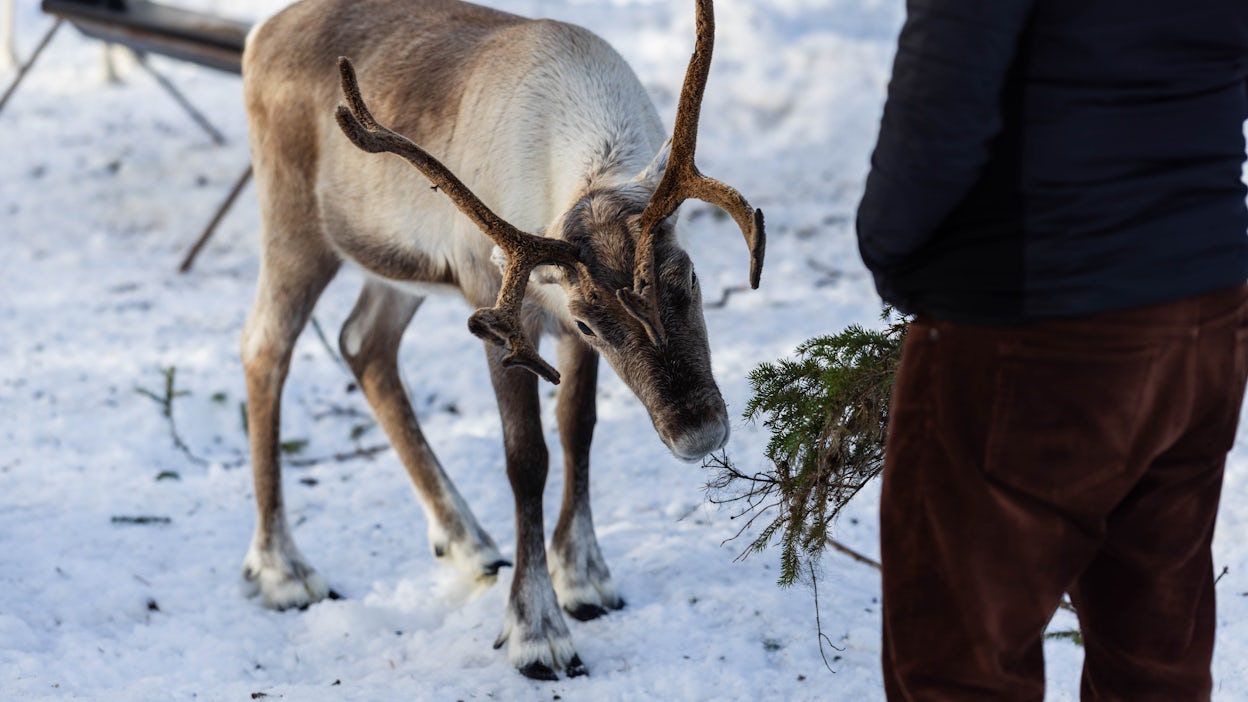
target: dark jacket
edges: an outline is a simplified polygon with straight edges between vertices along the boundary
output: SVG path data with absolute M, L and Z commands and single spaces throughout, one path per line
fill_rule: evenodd
M 1248 116 L 1248 0 L 909 0 L 879 137 L 858 218 L 859 247 L 883 298 L 902 310 L 965 323 L 1016 324 L 1045 318 L 1080 315 L 1169 301 L 1241 283 L 1248 277 L 1248 211 L 1242 177 L 1245 158 L 1244 123 Z

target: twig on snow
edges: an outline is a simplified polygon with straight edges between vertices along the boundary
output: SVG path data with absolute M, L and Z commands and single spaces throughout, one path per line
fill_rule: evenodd
M 294 467 L 307 467 L 330 462 L 344 462 L 359 459 L 370 459 L 377 455 L 386 451 L 392 447 L 388 444 L 381 444 L 368 447 L 362 447 L 353 451 L 333 454 L 328 456 L 300 459 L 285 459 L 285 464 Z
M 745 292 L 749 290 L 748 286 L 744 284 L 740 284 L 723 288 L 719 300 L 703 304 L 705 309 L 720 309 L 726 307 L 730 297 L 734 294 Z
M 881 570 L 882 566 L 879 562 L 850 548 L 837 540 L 828 537 L 825 542 L 835 550 L 862 564 L 867 565 L 877 570 Z

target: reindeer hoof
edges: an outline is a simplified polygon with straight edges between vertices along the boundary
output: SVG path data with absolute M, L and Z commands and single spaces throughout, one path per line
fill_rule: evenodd
M 559 678 L 553 669 L 543 663 L 535 662 L 524 666 L 518 669 L 521 674 L 530 679 L 545 681 L 557 681 Z
M 518 671 L 523 675 L 531 679 L 545 681 L 555 681 L 559 679 L 557 673 L 550 667 L 544 663 L 534 662 L 519 668 Z M 564 669 L 568 678 L 574 678 L 588 675 L 588 670 L 578 656 L 574 656 Z
M 588 621 L 602 616 L 610 610 L 622 609 L 624 603 L 618 592 L 592 533 L 585 529 L 579 537 L 553 544 L 547 551 L 550 562 L 550 575 L 557 599 L 563 610 L 570 616 L 581 621 Z M 573 536 L 578 535 L 574 529 Z
M 564 571 L 557 571 L 552 575 L 555 583 L 555 589 L 562 608 L 569 616 L 581 621 L 588 621 L 605 615 L 611 610 L 620 610 L 626 605 L 608 578 L 597 582 L 589 581 L 582 585 L 569 585 Z
M 321 576 L 296 554 L 279 552 L 272 553 L 253 548 L 249 553 L 243 567 L 243 577 L 250 595 L 259 596 L 266 607 L 280 611 L 293 609 L 303 610 L 312 604 L 331 596 L 332 591 Z
M 572 609 L 564 609 L 570 616 L 582 622 L 593 620 L 608 614 L 608 610 L 603 607 L 593 604 L 582 604 Z
M 506 643 L 509 664 L 527 677 L 540 680 L 556 680 L 555 671 L 564 670 L 570 675 L 582 668 L 562 613 L 552 591 L 541 592 L 541 588 L 522 586 L 520 590 L 522 595 L 538 595 L 524 601 L 515 597 L 508 603 L 502 630 L 495 643 L 496 649 Z
M 339 593 L 332 589 L 330 589 L 323 599 L 330 600 L 342 600 L 343 598 Z M 307 611 L 312 603 L 308 602 L 297 606 L 298 611 Z
M 434 525 L 430 531 L 430 544 L 435 558 L 453 568 L 467 586 L 475 588 L 494 585 L 501 567 L 509 567 L 513 564 L 501 556 L 493 542 L 482 532 L 475 538 L 464 537 L 457 540 L 450 539 L 441 527 Z

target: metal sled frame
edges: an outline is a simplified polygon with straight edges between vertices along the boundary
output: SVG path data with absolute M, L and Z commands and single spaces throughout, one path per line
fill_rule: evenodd
M 147 54 L 156 54 L 241 76 L 241 60 L 247 34 L 251 27 L 249 23 L 142 0 L 42 0 L 42 11 L 57 18 L 27 61 L 19 67 L 17 76 L 0 99 L 1 111 L 62 24 L 68 22 L 88 37 L 128 47 L 135 51 L 139 63 L 184 109 L 217 144 L 224 144 L 224 138 L 167 78 L 155 70 L 146 60 Z M 184 272 L 189 270 L 195 258 L 250 178 L 252 170 L 249 164 L 190 251 L 179 269 Z

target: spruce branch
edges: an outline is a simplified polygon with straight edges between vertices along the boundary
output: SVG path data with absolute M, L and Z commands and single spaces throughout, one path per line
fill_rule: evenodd
M 826 546 L 878 571 L 881 564 L 833 539 L 831 529 L 842 509 L 882 471 L 892 389 L 909 321 L 887 308 L 882 315 L 886 327 L 873 331 L 854 324 L 837 334 L 810 339 L 797 347 L 794 357 L 760 365 L 748 375 L 753 392 L 743 414 L 751 421 L 760 422 L 771 434 L 764 452 L 768 467 L 751 473 L 740 469 L 724 454 L 714 455 L 703 465 L 716 470 L 707 487 L 711 502 L 736 508 L 730 518 L 743 520 L 743 525 L 728 541 L 735 540 L 760 523 L 762 527 L 737 558 L 780 544 L 781 586 L 787 587 L 802 579 L 814 591 L 816 623 L 821 656 L 831 642 L 823 633 L 818 600 L 819 562 Z M 1079 639 L 1079 632 L 1052 632 L 1046 637 Z M 1076 610 L 1065 598 L 1057 606 L 1071 613 Z
M 803 573 L 812 573 L 831 537 L 831 529 L 842 509 L 882 470 L 891 392 L 909 322 L 888 307 L 881 316 L 886 325 L 883 329 L 868 329 L 856 324 L 834 335 L 812 338 L 797 347 L 794 357 L 760 365 L 748 375 L 753 393 L 744 411 L 745 419 L 761 423 L 771 434 L 764 452 L 769 466 L 753 473 L 738 469 L 725 454 L 712 456 L 705 465 L 716 470 L 708 486 L 711 502 L 737 506 L 733 519 L 746 517 L 735 539 L 757 524 L 764 523 L 741 556 L 780 544 L 781 586 L 793 585 Z

